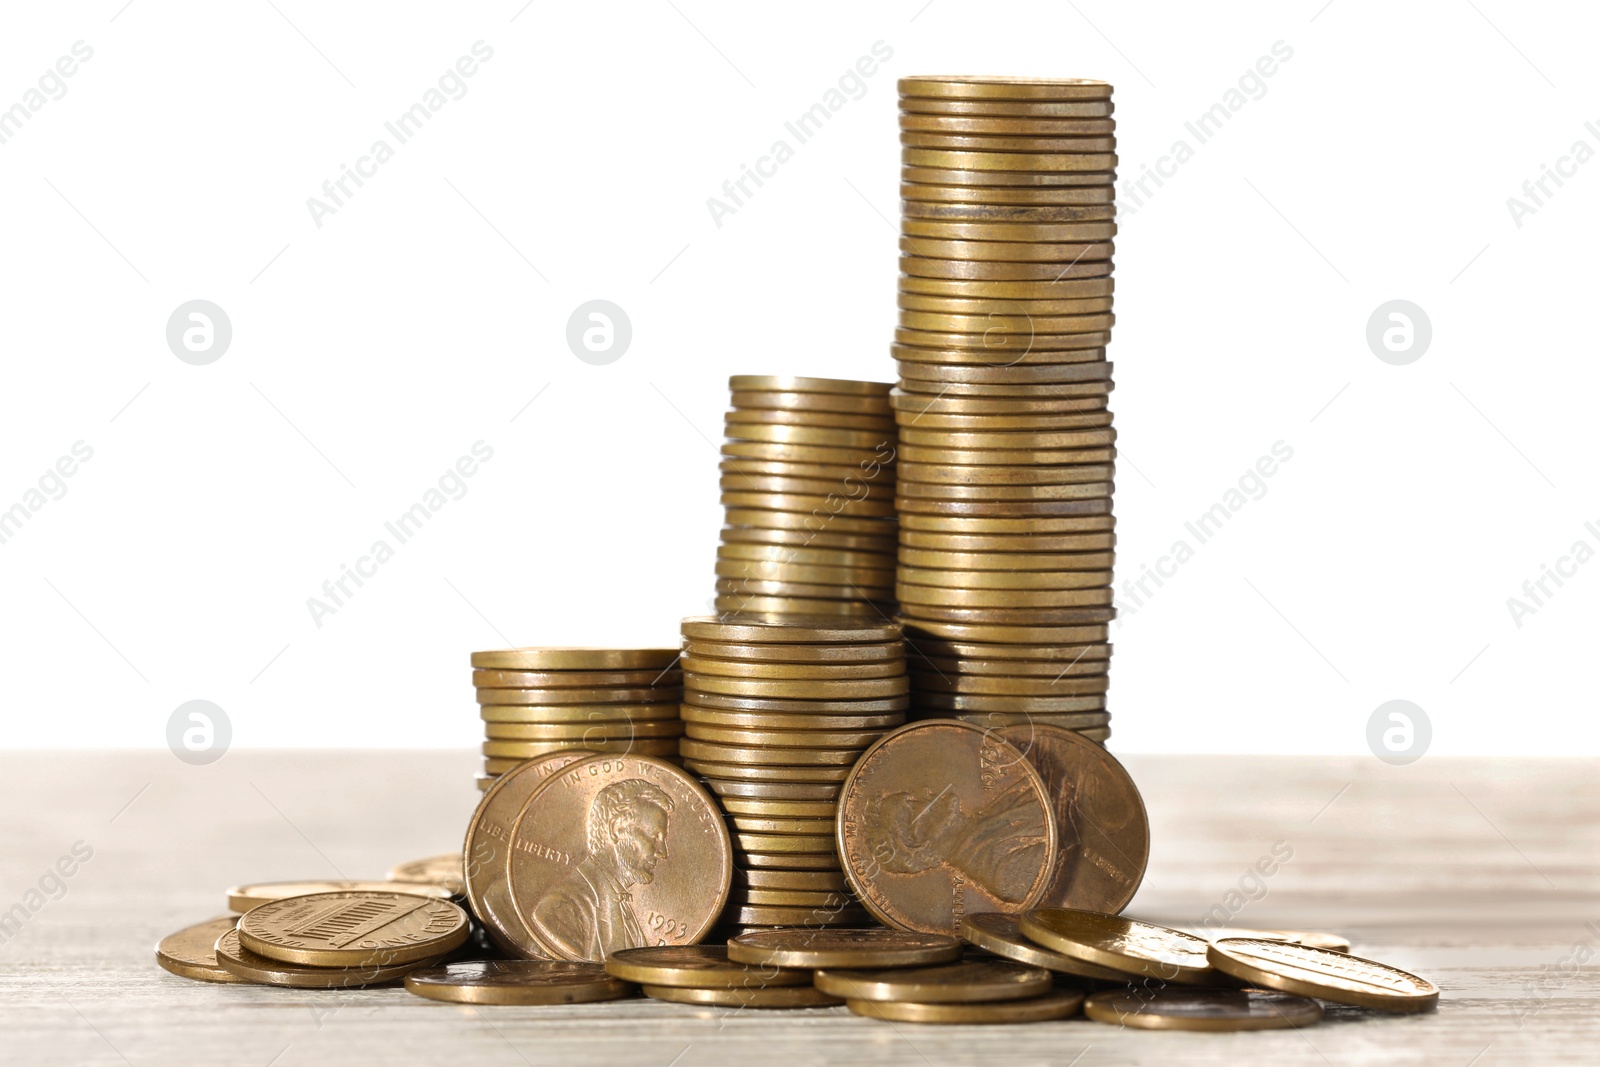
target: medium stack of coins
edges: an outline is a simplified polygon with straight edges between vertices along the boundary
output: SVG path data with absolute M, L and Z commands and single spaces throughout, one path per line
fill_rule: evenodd
M 722 616 L 683 620 L 684 719 L 686 735 L 680 744 L 686 767 L 702 776 L 727 813 L 734 844 L 735 875 L 723 924 L 736 927 L 852 925 L 870 919 L 849 889 L 837 853 L 835 817 L 841 785 L 863 750 L 905 719 L 909 687 L 903 643 L 894 623 L 824 616 Z
M 917 76 L 900 80 L 903 157 L 900 323 L 894 348 L 901 380 L 892 398 L 900 428 L 898 601 L 912 655 L 914 707 L 918 713 L 965 718 L 987 726 L 1046 720 L 1104 739 L 1112 591 L 1114 433 L 1106 401 L 1113 384 L 1105 354 L 1111 316 L 1115 146 L 1110 85 L 1101 82 Z
M 677 758 L 677 740 L 684 731 L 677 712 L 682 696 L 682 671 L 676 668 L 676 649 L 519 648 L 472 653 L 473 682 L 485 727 L 484 772 L 476 782 L 485 791 L 497 777 L 531 758 L 571 749 Z
M 890 384 L 803 377 L 735 376 L 730 379 L 731 409 L 727 414 L 720 485 L 727 518 L 718 552 L 715 608 L 719 612 L 769 612 L 862 616 L 875 619 L 892 616 L 895 557 L 895 418 L 889 402 Z

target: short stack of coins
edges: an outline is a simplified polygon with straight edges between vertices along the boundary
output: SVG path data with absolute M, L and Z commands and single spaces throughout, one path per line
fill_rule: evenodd
M 889 399 L 891 384 L 804 377 L 735 376 L 730 379 L 731 407 L 726 415 L 720 487 L 727 518 L 718 551 L 715 609 L 720 612 L 846 615 L 877 619 L 892 616 L 896 543 L 895 496 L 896 423 Z
M 485 729 L 484 772 L 478 779 L 479 788 L 487 790 L 496 778 L 526 760 L 574 748 L 599 753 L 627 753 L 675 759 L 683 725 L 677 714 L 683 691 L 677 649 L 616 649 L 531 647 L 472 653 L 473 682 Z
M 836 837 L 836 814 L 841 785 L 862 751 L 904 720 L 909 688 L 903 642 L 894 623 L 844 617 L 755 615 L 691 618 L 683 620 L 684 720 L 686 733 L 680 744 L 685 766 L 702 777 L 725 811 L 733 840 L 735 875 L 722 925 L 731 928 L 859 925 L 871 920 L 850 890 L 841 866 Z
M 914 76 L 899 81 L 903 157 L 900 321 L 893 346 L 901 380 L 892 398 L 900 430 L 897 502 L 901 533 L 896 593 L 911 655 L 914 715 L 963 718 L 985 725 L 1049 721 L 1102 741 L 1109 733 L 1106 705 L 1112 607 L 1114 432 L 1106 402 L 1113 383 L 1106 351 L 1111 323 L 1115 148 L 1110 85 L 1096 81 Z

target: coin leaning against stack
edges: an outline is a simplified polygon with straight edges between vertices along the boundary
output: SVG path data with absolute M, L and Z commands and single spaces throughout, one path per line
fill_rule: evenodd
M 684 730 L 677 711 L 682 694 L 682 672 L 677 666 L 677 650 L 530 647 L 472 653 L 473 681 L 485 729 L 484 772 L 478 779 L 479 789 L 487 790 L 497 777 L 527 761 L 556 752 L 575 750 L 677 759 L 677 740 Z
M 896 422 L 888 397 L 891 384 L 805 377 L 735 376 L 730 379 L 731 407 L 726 416 L 720 485 L 726 520 L 718 550 L 715 608 L 720 612 L 771 612 L 861 616 L 875 619 L 891 614 L 895 576 L 895 480 Z
M 914 716 L 957 717 L 989 727 L 1048 721 L 1101 741 L 1110 735 L 1106 705 L 1112 610 L 1114 431 L 1107 401 L 1113 382 L 1106 351 L 1112 325 L 1115 142 L 1111 85 L 1096 81 L 914 76 L 899 81 L 903 157 L 900 317 L 893 350 L 901 379 L 892 396 L 900 442 L 896 505 L 901 519 L 896 592 L 910 652 Z
M 722 924 L 728 927 L 859 925 L 869 919 L 846 882 L 835 843 L 835 818 L 841 785 L 860 753 L 904 720 L 908 689 L 903 642 L 894 623 L 835 616 L 731 615 L 683 620 L 684 736 L 681 745 L 685 766 L 701 776 L 720 802 L 733 837 L 736 873 Z

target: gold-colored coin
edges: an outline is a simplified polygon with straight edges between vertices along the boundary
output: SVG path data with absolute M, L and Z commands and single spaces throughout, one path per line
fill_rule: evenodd
M 1063 989 L 1021 1000 L 967 1003 L 927 1003 L 896 1001 L 847 1000 L 846 1005 L 853 1014 L 894 1022 L 966 1025 L 1026 1023 L 1063 1019 L 1078 1015 L 1084 1000 L 1083 992 Z
M 901 512 L 907 514 L 937 516 L 1006 518 L 1050 517 L 1080 515 L 1109 515 L 1112 510 L 1110 495 L 1094 498 L 1015 501 L 956 500 L 909 497 L 901 500 Z
M 889 712 L 867 715 L 857 715 L 826 712 L 811 714 L 746 712 L 704 708 L 694 705 L 683 705 L 682 718 L 685 723 L 756 730 L 776 730 L 800 733 L 816 730 L 870 730 L 887 728 L 900 725 L 904 720 L 904 712 Z
M 1047 726 L 1059 727 L 1081 738 L 1102 742 L 1109 734 L 1110 713 L 1102 711 L 1080 712 L 953 712 L 934 710 L 929 715 L 957 719 L 988 730 L 1003 730 L 1014 727 Z
M 343 892 L 317 894 L 274 901 L 252 909 L 240 919 L 237 933 L 244 949 L 270 959 L 305 966 L 360 968 L 400 964 L 439 957 L 463 944 L 470 934 L 471 922 L 465 911 L 447 900 L 436 900 L 400 892 Z
M 471 664 L 474 668 L 521 671 L 581 670 L 599 671 L 663 669 L 670 667 L 677 654 L 677 649 L 620 649 L 530 647 L 472 653 Z
M 506 724 L 615 723 L 658 721 L 676 718 L 678 704 L 671 699 L 643 705 L 621 704 L 529 705 L 480 705 L 480 716 L 485 722 Z
M 1083 1003 L 1086 1016 L 1098 1022 L 1141 1029 L 1219 1032 L 1295 1028 L 1315 1024 L 1324 1014 L 1317 1001 L 1298 996 L 1256 989 L 1190 989 L 1167 987 L 1132 990 L 1108 990 L 1093 994 Z
M 928 1003 L 967 1003 L 1024 999 L 1048 993 L 1053 985 L 1050 971 L 1008 961 L 967 960 L 912 968 L 868 969 L 818 969 L 813 980 L 819 989 L 842 998 L 871 1001 L 894 1001 Z
M 296 988 L 347 989 L 382 984 L 396 980 L 417 969 L 431 966 L 435 959 L 352 967 L 332 966 L 310 966 L 279 961 L 262 956 L 243 947 L 237 929 L 228 931 L 219 938 L 214 947 L 216 959 L 222 968 L 243 981 Z
M 844 700 L 867 700 L 898 696 L 909 691 L 904 676 L 837 680 L 745 678 L 691 672 L 686 672 L 686 693 L 717 693 L 728 695 L 775 699 Z
M 481 747 L 482 755 L 499 759 L 530 759 L 569 749 L 576 745 L 594 753 L 630 754 L 640 756 L 678 755 L 679 742 L 676 738 L 656 739 L 625 738 L 611 739 L 591 737 L 581 739 L 575 738 L 556 741 L 485 741 Z
M 636 987 L 611 975 L 600 964 L 536 960 L 483 960 L 454 963 L 413 971 L 405 976 L 405 989 L 421 997 L 450 1003 L 512 1005 L 543 1005 L 585 1003 L 613 1000 L 633 995 Z
M 840 549 L 858 552 L 893 553 L 895 549 L 895 524 L 881 524 L 874 527 L 882 532 L 867 534 L 851 533 L 834 529 L 823 521 L 812 521 L 811 528 L 778 529 L 750 526 L 724 526 L 720 532 L 720 539 L 725 544 L 743 544 L 787 547 L 802 547 Z
M 729 815 L 730 824 L 737 832 L 756 835 L 767 834 L 791 836 L 831 837 L 833 826 L 833 818 L 816 818 L 782 819 L 763 816 L 739 815 Z
M 906 256 L 967 263 L 982 262 L 1005 264 L 1076 264 L 1085 261 L 1110 260 L 1114 253 L 1114 243 L 1108 239 L 1092 240 L 1085 242 L 1046 242 L 958 240 L 906 235 L 899 240 L 900 251 Z M 901 338 L 897 331 L 897 339 L 904 343 L 914 343 Z M 1064 344 L 1059 347 L 1089 347 Z
M 775 581 L 788 583 L 879 587 L 893 583 L 893 566 L 883 567 L 884 556 L 879 558 L 879 566 L 873 568 L 825 566 L 772 560 L 719 560 L 714 571 L 719 577 L 760 581 Z M 887 508 L 892 512 L 895 506 L 890 501 Z
M 811 985 L 811 973 L 803 969 L 763 967 L 729 962 L 726 945 L 670 945 L 626 949 L 610 954 L 603 968 L 616 978 L 645 985 L 719 989 L 755 989 Z
M 848 894 L 802 891 L 747 889 L 742 894 L 735 892 L 735 898 L 742 905 L 772 907 L 787 907 L 821 909 L 827 911 L 854 907 L 854 900 Z
M 1440 997 L 1438 987 L 1428 980 L 1375 961 L 1315 947 L 1261 939 L 1227 938 L 1210 943 L 1207 957 L 1212 967 L 1240 981 L 1278 991 L 1382 1011 L 1415 1012 L 1434 1010 Z
M 844 620 L 829 618 L 764 617 L 756 615 L 731 617 L 701 616 L 685 618 L 681 625 L 683 636 L 692 641 L 711 641 L 729 643 L 786 644 L 878 644 L 899 642 L 901 635 L 898 626 L 884 620 Z
M 1104 136 L 1113 134 L 1117 128 L 1115 120 L 1107 118 L 1062 118 L 976 117 L 922 114 L 903 111 L 899 116 L 899 129 L 941 133 L 986 136 L 1042 137 L 1081 136 Z
M 681 683 L 681 672 L 670 668 L 633 671 L 552 671 L 546 672 L 491 670 L 473 670 L 474 688 L 622 688 L 664 686 L 671 687 Z
M 848 888 L 843 872 L 837 871 L 748 870 L 740 872 L 736 879 L 736 884 L 741 883 L 752 889 L 809 891 L 818 892 L 846 892 Z
M 1098 658 L 1092 658 L 1084 648 L 1080 658 L 1051 661 L 1030 661 L 1011 659 L 954 659 L 930 655 L 916 658 L 913 662 L 915 669 L 912 675 L 920 677 L 931 672 L 947 676 L 978 677 L 996 676 L 1007 677 L 1028 677 L 1047 680 L 1065 676 L 1081 676 L 1107 673 L 1111 646 L 1086 646 L 1099 649 Z
M 711 641 L 690 639 L 684 642 L 684 654 L 720 660 L 735 660 L 795 664 L 839 664 L 898 661 L 904 659 L 904 644 L 897 635 L 893 640 L 882 642 L 856 642 L 833 644 L 764 643 Z
M 925 614 L 928 607 L 949 607 L 976 611 L 989 608 L 998 610 L 1025 609 L 1051 610 L 1056 608 L 1111 605 L 1114 593 L 1108 588 L 1088 588 L 1052 590 L 942 588 L 933 586 L 901 585 L 896 590 L 902 609 L 911 614 Z M 1028 617 L 1028 621 L 1081 621 L 1075 618 L 1057 618 L 1034 615 Z
M 1111 570 L 1046 571 L 978 570 L 936 570 L 907 567 L 899 572 L 905 585 L 998 591 L 1059 590 L 1094 588 L 1108 585 L 1112 579 Z
M 978 363 L 995 366 L 1006 366 L 1023 363 L 1059 363 L 1069 361 L 1062 354 L 1076 351 L 1085 354 L 1085 361 L 1101 361 L 1101 350 L 1112 340 L 1109 330 L 1074 333 L 1013 333 L 985 330 L 973 332 L 938 332 L 896 327 L 894 337 L 897 347 L 896 354 L 913 349 L 921 349 L 928 363 Z M 1083 395 L 1099 395 L 1087 390 L 1096 389 L 1105 394 L 1115 387 L 1109 379 L 1083 383 L 1057 383 L 1064 387 L 1070 385 L 1087 392 Z
M 567 724 L 518 723 L 486 725 L 485 735 L 489 740 L 520 741 L 605 741 L 632 738 L 674 738 L 683 735 L 685 725 L 676 719 L 635 722 L 598 722 Z
M 655 687 L 621 688 L 492 688 L 476 690 L 477 702 L 482 705 L 529 705 L 550 706 L 584 704 L 644 704 L 677 700 L 678 686 Z
M 836 1006 L 840 1001 L 809 986 L 788 986 L 704 988 L 658 985 L 646 985 L 641 988 L 646 996 L 656 999 L 686 1004 L 761 1009 L 788 1009 Z
M 1062 553 L 1113 549 L 1116 543 L 1115 534 L 1108 532 L 1081 534 L 1041 535 L 1034 536 L 1005 534 L 988 535 L 948 534 L 925 531 L 907 531 L 901 536 L 905 546 L 941 552 L 991 552 L 997 555 L 1019 554 L 1029 548 L 1035 548 L 1041 553 Z
M 742 728 L 732 728 L 689 722 L 686 726 L 686 736 L 690 739 L 715 743 L 784 749 L 843 748 L 864 748 L 882 734 L 883 730 L 846 730 L 800 729 L 761 730 Z
M 899 318 L 899 325 L 905 329 L 939 333 L 992 335 L 1011 334 L 1028 338 L 1064 334 L 1075 334 L 1109 330 L 1115 324 L 1115 316 L 1108 312 L 1093 314 L 1057 316 L 1031 315 L 1004 315 L 997 313 L 982 315 L 965 315 L 907 310 L 901 310 Z
M 1062 242 L 1090 242 L 1107 241 L 1118 233 L 1117 223 L 1111 221 L 1086 221 L 1041 223 L 1005 221 L 933 220 L 906 218 L 900 223 L 903 237 L 917 239 L 918 245 L 927 238 L 943 241 L 1038 244 L 1052 244 Z M 914 254 L 933 255 L 938 253 L 915 250 Z M 1041 328 L 1039 332 L 1066 332 L 1062 331 L 1047 331 Z
M 1202 925 L 1176 927 L 1210 941 L 1226 938 L 1241 938 L 1285 942 L 1304 945 L 1347 954 L 1351 951 L 1351 942 L 1347 936 L 1329 932 L 1274 929 L 1268 930 L 1234 927 L 1210 927 Z
M 739 854 L 737 858 L 742 868 L 814 872 L 835 872 L 839 870 L 839 861 L 836 853 L 760 853 L 745 851 Z M 752 925 L 788 925 L 785 923 L 756 923 L 752 920 Z M 869 917 L 863 916 L 863 921 L 870 921 Z
M 715 598 L 712 605 L 715 610 L 730 614 L 754 612 L 774 614 L 799 614 L 812 615 L 830 612 L 843 618 L 883 618 L 886 612 L 884 606 L 857 599 L 839 599 L 829 600 L 814 598 L 729 593 Z
M 725 424 L 725 435 L 732 440 L 803 446 L 823 446 L 831 448 L 872 450 L 884 445 L 892 446 L 894 434 L 889 430 L 856 430 L 809 426 L 778 425 L 727 420 Z
M 884 517 L 860 517 L 840 514 L 840 509 L 833 507 L 819 507 L 811 510 L 800 512 L 746 508 L 726 508 L 725 520 L 729 526 L 747 526 L 804 531 L 813 535 L 822 531 L 882 536 L 894 530 L 893 519 Z
M 918 428 L 978 432 L 1006 432 L 1022 430 L 1070 430 L 1110 426 L 1114 420 L 1110 410 L 1070 411 L 1060 414 L 976 415 L 932 413 L 909 407 L 901 413 L 906 426 Z M 904 480 L 897 484 L 896 490 L 900 496 L 922 496 L 929 495 L 919 482 Z
M 939 709 L 964 712 L 992 712 L 1035 713 L 1099 711 L 1104 709 L 1106 699 L 1103 692 L 1074 696 L 999 696 L 982 694 L 918 692 L 918 704 L 920 709 Z M 1062 679 L 1060 685 L 1065 689 L 1070 679 Z
M 1010 170 L 976 169 L 961 170 L 945 168 L 902 165 L 901 180 L 903 184 L 952 186 L 981 192 L 999 188 L 1038 189 L 1056 190 L 1070 188 L 1097 187 L 1113 183 L 1117 177 L 1114 170 L 1082 170 L 1076 171 L 1052 169 Z M 909 151 L 933 152 L 938 150 L 905 149 Z M 1095 157 L 1079 157 L 1088 161 Z
M 932 414 L 971 417 L 1078 417 L 1102 422 L 1108 419 L 1109 414 L 1100 398 L 1007 398 L 943 397 L 897 391 L 893 401 L 900 414 L 917 419 Z M 1003 368 L 983 367 L 937 367 L 941 379 L 958 377 L 971 378 L 994 377 L 1002 372 L 1027 384 L 1026 379 L 1046 374 L 1070 378 L 1076 376 L 1090 382 L 1101 380 L 1081 376 L 1105 373 L 1101 361 L 1093 361 L 1079 364 L 1049 365 L 1021 365 Z M 920 365 L 905 364 L 915 372 Z M 909 474 L 903 480 L 912 480 Z
M 800 800 L 836 800 L 839 790 L 839 783 L 768 782 L 760 781 L 738 781 L 722 779 L 708 781 L 708 786 L 724 800 L 735 798 Z
M 902 381 L 905 392 L 919 396 L 945 396 L 950 399 L 997 400 L 1031 399 L 1054 403 L 1058 410 L 1076 413 L 1107 411 L 1113 384 L 1108 380 L 1002 384 L 939 382 L 914 378 L 908 374 Z M 937 351 L 898 347 L 897 354 L 919 353 L 945 362 L 926 364 L 929 368 L 960 363 L 994 366 L 994 362 L 973 358 L 981 353 L 972 349 Z M 1089 349 L 1078 351 L 1057 351 L 1037 353 L 1037 361 L 1028 357 L 1012 362 L 1011 366 L 1022 367 L 1079 358 L 1092 362 L 1102 358 L 1104 350 Z M 903 368 L 912 366 L 902 357 L 899 365 Z
M 1059 669 L 1082 660 L 1109 658 L 1112 646 L 1100 640 L 1073 644 L 1016 642 L 1007 643 L 945 638 L 932 635 L 921 635 L 915 647 L 920 654 L 947 659 L 1044 662 L 1057 663 Z
M 428 857 L 396 865 L 388 873 L 387 877 L 390 882 L 433 885 L 446 889 L 452 896 L 462 896 L 466 890 L 461 853 L 453 852 Z
M 1058 644 L 1063 645 L 1078 645 L 1104 642 L 1108 639 L 1109 627 L 1103 624 L 1071 626 L 1033 626 L 953 623 L 941 621 L 918 619 L 904 622 L 909 640 L 922 641 L 924 637 L 941 638 L 955 641 L 1026 645 Z
M 826 749 L 782 748 L 761 748 L 685 739 L 679 742 L 680 752 L 685 758 L 716 763 L 732 763 L 753 766 L 832 767 L 850 766 L 859 754 L 856 748 Z
M 954 571 L 985 575 L 1078 572 L 1094 572 L 1109 573 L 1116 555 L 1111 551 L 1059 553 L 983 553 L 949 552 L 908 547 L 901 548 L 899 559 L 905 573 L 915 573 L 924 568 L 941 573 Z M 942 486 L 937 488 L 959 491 L 965 490 L 1013 493 L 1049 493 L 1060 490 L 1068 497 L 1073 486 L 1036 487 Z M 1109 483 L 1088 483 L 1092 486 L 1109 486 Z M 989 579 L 974 577 L 973 582 L 983 582 Z
M 977 185 L 949 181 L 918 181 L 903 176 L 899 191 L 902 201 L 917 202 L 1044 206 L 1115 204 L 1115 187 L 1106 175 L 1096 184 L 1082 185 L 1019 186 Z
M 1017 77 L 952 75 L 948 76 L 908 76 L 898 80 L 897 89 L 901 97 L 920 97 L 957 100 L 1043 100 L 1047 101 L 1108 100 L 1112 97 L 1112 85 L 1106 82 L 1086 79 L 1040 79 Z
M 985 116 L 1010 116 L 1040 118 L 1102 118 L 1113 114 L 1114 106 L 1108 99 L 1079 100 L 1015 99 L 1006 98 L 955 99 L 903 95 L 899 101 L 902 113 Z
M 1048 949 L 1128 975 L 1184 985 L 1229 985 L 1234 984 L 1207 961 L 1207 941 L 1179 931 L 1115 915 L 1071 909 L 1051 908 L 1024 912 L 1020 919 L 1021 934 Z
M 742 905 L 736 908 L 729 908 L 728 918 L 741 924 L 763 926 L 802 925 L 844 927 L 872 921 L 867 912 L 858 907 L 809 907 L 801 906 L 789 907 L 770 905 Z
M 969 608 L 911 604 L 903 606 L 902 615 L 908 619 L 915 619 L 917 624 L 942 623 L 1013 626 L 1050 626 L 1108 622 L 1117 616 L 1112 606 L 1049 608 Z
M 773 765 L 700 759 L 692 756 L 684 756 L 684 767 L 707 778 L 737 781 L 779 783 L 842 783 L 849 773 L 850 765 L 796 764 Z
M 1102 694 L 1109 689 L 1109 675 L 1058 677 L 1009 677 L 963 674 L 943 675 L 933 672 L 919 672 L 913 676 L 915 688 L 921 693 L 990 695 L 1002 696 L 1057 697 Z
M 818 818 L 833 819 L 837 806 L 834 800 L 814 801 L 792 800 L 761 800 L 731 797 L 721 799 L 721 807 L 730 814 L 751 816 L 785 818 Z M 816 888 L 808 886 L 794 886 L 782 888 Z
M 735 578 L 723 577 L 715 581 L 715 591 L 726 599 L 737 600 L 744 598 L 760 599 L 813 600 L 828 602 L 844 602 L 873 600 L 886 601 L 894 599 L 892 584 L 872 585 L 851 583 L 832 585 L 780 581 L 746 577 Z M 734 610 L 748 610 L 745 606 Z
M 767 834 L 738 831 L 732 834 L 735 847 L 741 850 L 770 854 L 804 853 L 809 854 L 834 854 L 835 846 L 832 836 L 825 834 L 806 835 L 800 834 Z
M 1114 298 L 1110 295 L 1061 300 L 1001 300 L 938 296 L 903 291 L 897 297 L 897 306 L 904 311 L 928 314 L 1015 318 L 1045 318 L 1065 316 L 1077 316 L 1110 312 L 1114 306 Z
M 962 953 L 962 942 L 949 936 L 908 932 L 881 928 L 854 930 L 820 930 L 802 929 L 749 932 L 729 940 L 729 957 L 735 961 L 761 966 L 808 968 L 877 968 L 926 966 L 958 960 Z
M 808 427 L 877 432 L 892 431 L 892 419 L 886 405 L 879 399 L 877 410 L 870 414 L 785 409 L 745 408 L 733 407 L 724 414 L 725 424 Z
M 374 881 L 295 881 L 247 884 L 231 887 L 226 892 L 229 909 L 237 913 L 247 912 L 263 904 L 293 897 L 339 892 L 396 892 L 443 900 L 452 896 L 449 889 L 435 884 Z
M 729 387 L 732 392 L 751 391 L 814 393 L 872 397 L 886 395 L 892 384 L 876 382 L 805 377 L 742 375 L 736 375 L 729 378 Z
M 893 459 L 893 441 L 880 442 L 881 448 L 860 448 L 782 443 L 761 441 L 725 440 L 719 450 L 724 458 L 763 460 L 790 463 L 810 463 L 830 465 L 858 465 L 868 462 L 876 455 L 881 456 L 880 463 Z
M 899 258 L 900 288 L 916 291 L 907 281 L 912 278 L 981 281 L 1059 282 L 1066 279 L 1107 277 L 1111 271 L 1110 248 L 1101 247 L 1102 255 L 1095 257 L 1085 254 L 1078 258 L 1069 255 L 1066 260 L 1051 262 L 982 261 L 970 258 L 938 258 L 925 249 L 912 249 Z
M 821 480 L 844 483 L 847 488 L 859 486 L 892 486 L 896 474 L 892 455 L 885 453 L 881 459 L 874 456 L 873 460 L 847 464 L 803 462 L 746 457 L 722 457 L 718 463 L 718 470 L 728 475 L 760 475 Z
M 949 449 L 994 449 L 1003 453 L 1039 450 L 1073 450 L 1108 446 L 1117 439 L 1117 431 L 1114 427 L 1095 428 L 1073 431 L 1023 431 L 996 433 L 982 433 L 913 428 L 904 429 L 904 444 Z
M 899 696 L 871 699 L 832 699 L 826 700 L 790 699 L 736 696 L 696 691 L 685 696 L 695 706 L 714 710 L 780 713 L 796 713 L 805 715 L 858 714 L 877 714 L 902 711 L 908 706 L 908 696 Z
M 875 679 L 904 674 L 903 657 L 868 663 L 778 663 L 733 659 L 720 659 L 694 655 L 686 652 L 683 658 L 684 668 L 699 675 L 708 675 L 751 678 L 828 680 Z
M 235 928 L 238 916 L 230 915 L 212 919 L 170 934 L 158 943 L 155 950 L 158 965 L 173 974 L 194 980 L 227 983 L 239 983 L 247 980 L 223 968 L 217 960 L 215 946 L 218 939 Z
M 909 514 L 901 517 L 904 530 L 948 533 L 1028 534 L 1039 533 L 1079 533 L 1108 531 L 1115 525 L 1111 516 L 1092 516 L 1049 518 L 981 518 L 937 517 Z M 1115 450 L 1083 450 L 1083 454 L 1094 456 L 1089 463 L 1102 462 Z M 946 456 L 963 456 L 1000 455 L 1003 453 L 966 453 L 942 452 Z M 1065 453 L 1032 453 L 1036 455 L 1060 455 Z
M 848 484 L 843 480 L 803 479 L 784 476 L 738 473 L 726 473 L 719 480 L 719 490 L 730 493 L 750 493 L 763 495 L 827 497 L 831 494 L 853 500 L 891 500 L 894 492 L 894 480 L 884 480 L 876 484 L 867 483 L 859 479 Z
M 1096 277 L 1073 277 L 1030 281 L 1018 280 L 945 280 L 913 276 L 903 276 L 897 281 L 901 294 L 921 294 L 934 297 L 991 300 L 1071 300 L 1110 295 L 1114 289 L 1113 279 L 1108 276 Z
M 1115 136 L 1075 136 L 1053 137 L 992 135 L 980 135 L 901 129 L 900 142 L 903 147 L 951 151 L 1078 154 L 1115 152 L 1117 145 Z
M 1061 204 L 1055 205 L 950 203 L 903 200 L 902 213 L 905 220 L 956 222 L 1043 224 L 1050 225 L 1065 223 L 1106 222 L 1116 218 L 1115 206 L 1108 204 Z M 1100 291 L 1093 299 L 1103 302 L 1103 306 L 1087 310 L 1109 310 L 1113 281 L 1109 277 L 1098 283 Z M 927 294 L 904 293 L 900 296 L 923 296 Z M 1072 313 L 1073 309 L 1064 309 L 1055 313 Z M 902 307 L 917 306 L 900 303 Z
M 963 916 L 960 926 L 961 935 L 970 943 L 1012 961 L 1058 973 L 1102 981 L 1126 982 L 1126 974 L 1038 946 L 1021 934 L 1019 915 L 990 912 Z
M 887 557 L 882 553 L 860 552 L 847 550 L 780 545 L 736 544 L 719 544 L 717 554 L 719 560 L 745 560 L 762 564 L 794 564 L 852 569 L 893 569 L 894 561 L 891 555 Z
M 799 412 L 837 413 L 873 415 L 882 413 L 881 391 L 868 396 L 861 396 L 780 390 L 734 390 L 730 398 L 731 407 L 741 410 L 785 410 Z

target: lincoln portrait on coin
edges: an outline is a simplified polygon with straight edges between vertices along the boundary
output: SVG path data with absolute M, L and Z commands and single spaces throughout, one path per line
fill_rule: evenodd
M 893 874 L 915 875 L 945 865 L 1002 903 L 1023 903 L 1039 878 L 1048 850 L 1046 813 L 1035 792 L 1020 778 L 1013 786 L 998 793 L 973 812 L 964 812 L 958 796 L 949 788 L 890 793 L 867 803 L 862 828 L 864 843 L 883 871 Z
M 618 949 L 648 946 L 649 942 L 637 919 L 630 890 L 634 885 L 651 883 L 656 864 L 667 856 L 666 830 L 674 802 L 661 788 L 637 777 L 609 784 L 594 796 L 586 816 L 587 852 L 571 871 L 543 895 L 531 912 L 538 939 L 571 959 L 601 961 Z

